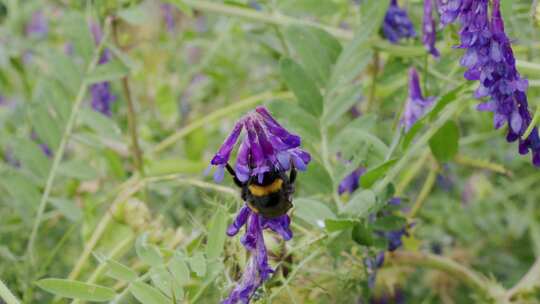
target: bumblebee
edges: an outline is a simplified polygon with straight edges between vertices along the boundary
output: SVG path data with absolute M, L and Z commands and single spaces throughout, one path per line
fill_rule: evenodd
M 232 175 L 234 182 L 241 190 L 241 197 L 246 202 L 250 209 L 256 213 L 261 215 L 266 218 L 275 218 L 285 214 L 292 206 L 292 196 L 295 190 L 294 184 L 296 179 L 297 172 L 293 164 L 289 177 L 285 171 L 273 171 L 265 172 L 261 183 L 256 176 L 252 176 L 245 182 L 241 182 L 238 178 L 233 168 L 228 164 L 226 164 L 227 171 Z

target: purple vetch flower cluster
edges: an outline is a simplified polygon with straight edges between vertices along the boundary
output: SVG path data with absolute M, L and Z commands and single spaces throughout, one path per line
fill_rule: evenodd
M 351 194 L 358 188 L 359 188 L 360 181 L 360 177 L 365 173 L 366 169 L 363 167 L 358 167 L 358 168 L 345 177 L 340 183 L 338 187 L 338 192 L 340 195 L 346 192 L 350 193 Z
M 43 12 L 44 11 L 39 10 L 37 11 L 36 11 L 32 14 L 30 22 L 27 24 L 25 29 L 26 35 L 33 37 L 42 38 L 46 36 L 48 32 L 48 21 L 45 16 Z
M 232 132 L 225 141 L 211 161 L 211 165 L 217 167 L 214 177 L 215 181 L 219 182 L 223 179 L 224 169 L 231 155 L 233 149 L 238 140 L 244 128 L 247 134 L 240 145 L 237 157 L 235 168 L 238 179 L 242 182 L 246 182 L 250 176 L 256 176 L 261 183 L 265 172 L 278 171 L 286 171 L 290 169 L 291 163 L 295 165 L 296 169 L 301 171 L 305 170 L 311 159 L 310 154 L 299 148 L 302 139 L 297 135 L 291 134 L 285 129 L 273 118 L 265 107 L 260 106 L 250 113 L 240 119 L 236 124 Z
M 240 182 L 245 183 L 251 178 L 262 182 L 265 172 L 285 172 L 291 169 L 291 163 L 299 170 L 305 170 L 311 159 L 310 154 L 300 148 L 301 138 L 297 135 L 292 134 L 280 125 L 271 115 L 265 107 L 260 106 L 240 119 L 236 124 L 230 134 L 211 161 L 211 166 L 217 166 L 214 176 L 215 181 L 222 181 L 225 168 L 228 164 L 232 152 L 244 128 L 246 134 L 240 144 L 235 165 L 236 176 Z M 265 280 L 269 279 L 274 270 L 268 265 L 268 257 L 263 235 L 263 230 L 267 229 L 279 234 L 286 242 L 292 238 L 292 232 L 290 228 L 290 217 L 286 214 L 273 218 L 267 218 L 255 212 L 247 204 L 242 207 L 237 216 L 226 232 L 231 237 L 237 234 L 244 225 L 246 230 L 241 242 L 250 253 L 250 257 L 240 281 L 227 298 L 222 303 L 226 304 L 243 303 L 248 303 L 256 291 Z
M 433 57 L 438 58 L 441 56 L 438 50 L 435 45 L 436 41 L 436 27 L 435 20 L 433 16 L 433 0 L 424 0 L 424 11 L 422 27 L 423 32 L 422 35 L 422 41 L 424 45 L 428 51 Z
M 440 4 L 441 21 L 444 25 L 459 20 L 461 26 L 460 35 L 461 43 L 458 47 L 467 50 L 460 63 L 468 69 L 464 75 L 467 80 L 477 80 L 481 83 L 475 93 L 475 97 L 480 99 L 486 97 L 490 99 L 486 102 L 478 105 L 478 110 L 494 112 L 494 125 L 497 129 L 508 123 L 507 141 L 511 142 L 519 140 L 519 154 L 527 154 L 530 150 L 532 154 L 532 161 L 535 166 L 540 166 L 540 138 L 536 127 L 527 138 L 522 138 L 532 119 L 529 111 L 526 93 L 528 86 L 527 80 L 522 78 L 516 68 L 515 60 L 510 41 L 505 32 L 500 9 L 500 0 L 493 0 L 490 17 L 488 0 L 445 0 Z
M 411 38 L 416 37 L 416 32 L 413 25 L 408 16 L 407 11 L 403 9 L 398 6 L 397 0 L 392 0 L 384 18 L 383 27 L 383 33 L 386 39 L 387 39 L 392 43 L 398 43 L 402 39 L 407 38 Z
M 174 29 L 176 24 L 175 19 L 175 8 L 172 4 L 168 3 L 164 3 L 160 5 L 161 12 L 168 32 L 172 32 Z
M 116 96 L 111 92 L 111 86 L 110 82 L 106 81 L 105 82 L 95 83 L 90 86 L 91 100 L 91 105 L 94 110 L 99 112 L 107 116 L 111 116 L 111 104 L 116 100 Z M 99 44 L 103 37 L 100 27 L 97 23 L 92 23 L 90 27 L 92 33 L 94 38 L 96 45 Z M 111 57 L 110 49 L 104 49 L 99 59 L 98 64 L 104 64 L 110 61 Z
M 231 237 L 236 235 L 243 226 L 246 225 L 246 231 L 241 241 L 244 246 L 251 254 L 241 279 L 237 286 L 232 291 L 227 299 L 222 302 L 223 304 L 248 303 L 255 292 L 262 284 L 266 280 L 267 280 L 274 271 L 269 265 L 267 251 L 264 241 L 263 232 L 264 229 L 269 229 L 278 234 L 286 241 L 290 240 L 293 234 L 290 228 L 290 219 L 288 215 L 284 215 L 276 218 L 270 219 L 265 218 L 252 211 L 246 204 L 239 212 L 233 223 L 229 227 L 226 234 Z
M 435 97 L 430 97 L 424 98 L 420 87 L 420 83 L 418 74 L 415 68 L 411 68 L 409 71 L 409 95 L 405 105 L 401 120 L 401 123 L 407 132 L 411 128 L 413 124 L 421 118 L 433 104 L 435 101 Z

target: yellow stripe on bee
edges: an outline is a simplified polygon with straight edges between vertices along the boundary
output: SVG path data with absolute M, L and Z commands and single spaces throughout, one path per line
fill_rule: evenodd
M 252 195 L 257 196 L 264 196 L 278 191 L 282 188 L 283 180 L 278 178 L 272 184 L 265 186 L 253 185 L 249 185 L 248 188 L 252 194 Z

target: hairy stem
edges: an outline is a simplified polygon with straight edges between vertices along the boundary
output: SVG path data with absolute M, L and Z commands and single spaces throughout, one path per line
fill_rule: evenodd
M 130 88 L 128 76 L 126 76 L 121 79 L 123 92 L 127 103 L 127 115 L 128 127 L 131 138 L 131 147 L 135 166 L 140 175 L 143 177 L 145 176 L 144 172 L 143 159 L 142 152 L 139 145 L 137 127 L 137 118 L 134 104 Z M 114 20 L 112 24 L 113 30 L 113 36 L 115 45 L 120 49 L 118 27 L 118 21 Z
M 454 160 L 457 164 L 474 167 L 476 168 L 485 169 L 498 173 L 507 175 L 511 175 L 511 172 L 509 171 L 503 166 L 486 160 L 474 159 L 470 157 L 461 154 L 457 154 Z
M 29 256 L 32 264 L 34 263 L 33 250 L 34 244 L 36 240 L 37 234 L 44 212 L 46 208 L 59 165 L 61 161 L 68 141 L 72 132 L 79 111 L 88 86 L 85 80 L 83 79 L 73 105 L 57 151 L 55 153 L 52 165 L 46 182 L 44 191 L 41 197 L 37 213 L 31 233 L 27 246 L 26 254 Z M 86 74 L 87 74 L 94 70 L 98 62 L 105 43 L 109 35 L 109 31 L 111 20 L 109 17 L 106 21 L 104 36 L 97 47 L 92 59 L 86 70 Z
M 387 262 L 401 266 L 405 265 L 425 267 L 440 270 L 454 277 L 478 292 L 491 298 L 494 299 L 500 298 L 500 288 L 491 285 L 491 284 L 484 276 L 458 263 L 451 259 L 441 256 L 428 253 L 405 251 L 398 251 L 387 254 Z
M 520 281 L 513 287 L 508 291 L 507 295 L 507 299 L 513 300 L 521 294 L 530 292 L 534 287 L 540 287 L 540 257 L 538 257 L 535 262 L 532 266 Z
M 433 160 L 431 166 L 429 173 L 419 194 L 409 214 L 408 213 L 408 218 L 410 219 L 414 218 L 422 207 L 432 189 L 435 184 L 437 175 L 439 170 L 437 164 L 436 165 Z
M 8 288 L 2 281 L 1 279 L 0 281 L 0 298 L 4 300 L 6 303 L 7 304 L 19 304 L 20 302 Z

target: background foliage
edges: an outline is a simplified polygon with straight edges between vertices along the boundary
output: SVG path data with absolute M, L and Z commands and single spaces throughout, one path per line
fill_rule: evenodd
M 215 184 L 202 172 L 237 118 L 258 104 L 265 104 L 280 122 L 303 137 L 303 144 L 315 159 L 299 178 L 293 213 L 294 238 L 284 246 L 268 234 L 273 264 L 282 270 L 257 294 L 259 303 L 351 303 L 401 293 L 411 303 L 470 303 L 487 301 L 486 293 L 506 299 L 540 254 L 539 174 L 527 157 L 518 156 L 516 146 L 507 144 L 502 131 L 493 131 L 491 115 L 475 111 L 471 85 L 463 80 L 455 27 L 451 26 L 438 34 L 441 60 L 430 59 L 418 39 L 391 46 L 378 34 L 388 1 L 231 0 L 223 2 L 188 0 L 166 4 L 155 1 L 110 0 L 96 1 L 30 1 L 0 0 L 0 150 L 4 156 L 0 166 L 0 280 L 24 303 L 107 301 L 114 303 L 215 303 L 227 296 L 247 259 L 238 238 L 226 239 L 224 231 L 241 202 L 229 178 L 223 185 Z M 503 0 L 503 12 L 521 72 L 530 79 L 529 99 L 533 112 L 538 106 L 540 79 L 538 24 L 532 2 Z M 372 229 L 391 229 L 406 219 L 415 223 L 400 255 L 387 255 L 387 264 L 378 272 L 376 288 L 368 288 L 369 271 L 363 261 L 379 252 L 381 245 L 368 241 Z M 413 65 L 420 72 L 425 95 L 440 97 L 436 106 L 406 134 L 396 127 L 407 95 L 407 69 Z M 115 97 L 110 118 L 92 109 L 88 86 L 109 80 Z M 368 223 L 368 215 L 384 207 L 391 195 L 403 198 L 405 209 L 385 223 Z M 336 191 L 340 180 L 360 165 L 368 169 L 354 195 L 339 196 Z M 520 287 L 526 287 L 518 300 L 534 303 L 540 263 L 536 263 Z M 422 1 L 403 2 L 419 33 L 422 15 Z M 38 12 L 48 21 L 45 34 L 32 34 L 26 29 Z M 97 46 L 90 31 L 91 23 L 101 24 L 105 37 Z M 97 64 L 102 50 L 113 53 L 109 63 Z M 483 287 L 469 282 L 468 271 L 481 278 Z M 0 287 L 0 294 L 8 304 L 7 291 Z M 364 114 L 357 118 L 351 106 Z

